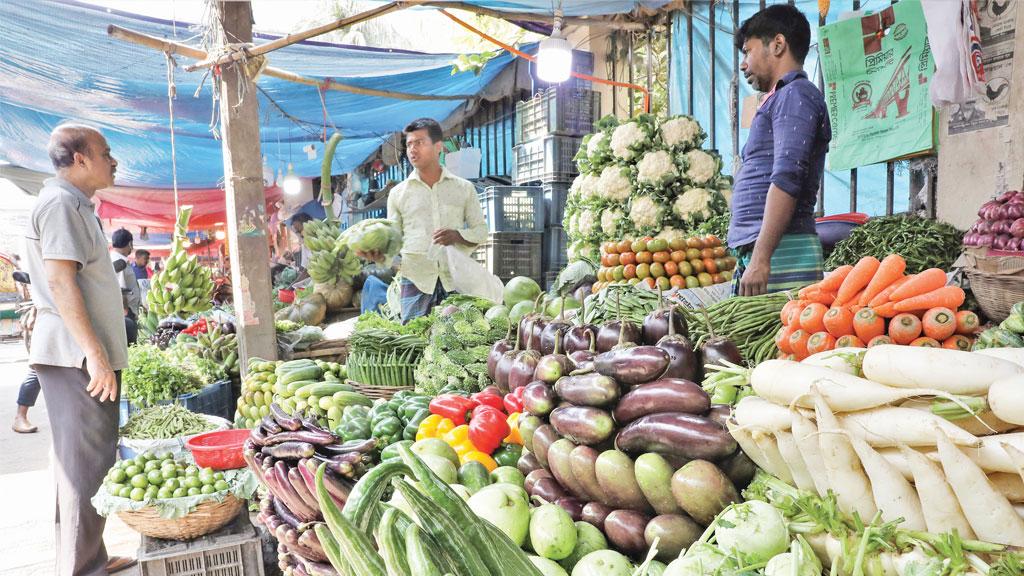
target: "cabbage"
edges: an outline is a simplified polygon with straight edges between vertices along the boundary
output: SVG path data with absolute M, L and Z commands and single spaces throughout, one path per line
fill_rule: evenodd
M 400 252 L 402 244 L 402 232 L 393 221 L 385 219 L 367 219 L 354 224 L 342 233 L 341 239 L 356 251 L 365 252 L 377 251 L 383 254 L 385 258 L 392 258 Z
M 753 500 L 732 506 L 719 516 L 716 534 L 718 545 L 727 552 L 737 551 L 752 563 L 765 562 L 786 550 L 790 542 L 789 534 L 784 517 L 774 506 L 765 502 Z

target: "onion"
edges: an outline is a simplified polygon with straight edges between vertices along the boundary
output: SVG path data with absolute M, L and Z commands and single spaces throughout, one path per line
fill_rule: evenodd
M 1009 201 L 1013 198 L 1018 195 L 1018 191 L 1007 191 L 1001 195 L 996 198 L 995 201 L 1001 203 L 1005 203 Z
M 977 234 L 974 232 L 969 232 L 964 235 L 962 242 L 963 246 L 971 247 L 976 246 L 977 239 L 976 241 Z
M 1004 211 L 1007 219 L 1014 220 L 1019 218 L 1024 217 L 1024 203 L 1018 203 L 1009 203 L 1004 206 Z
M 1010 251 L 1018 252 L 1021 250 L 1021 246 L 1022 238 L 1011 238 L 1006 245 L 1005 250 Z
M 980 207 L 978 212 L 978 216 L 984 219 L 989 219 L 987 215 L 988 214 L 988 210 L 994 207 L 997 207 L 1001 204 L 998 202 L 993 200 L 985 203 Z
M 1008 235 L 1003 234 L 999 234 L 995 236 L 992 245 L 992 247 L 998 250 L 1002 250 L 1006 249 L 1007 243 L 1012 238 Z
M 992 223 L 991 228 L 991 233 L 998 235 L 1009 235 L 1009 227 L 1012 222 L 1010 221 L 1000 219 Z
M 977 227 L 977 232 L 981 234 L 989 234 L 992 230 L 992 224 L 987 220 L 981 220 L 977 223 L 978 229 Z
M 995 237 L 995 235 L 991 233 L 985 233 L 978 236 L 978 242 L 977 246 L 985 247 L 993 245 Z
M 1009 233 L 1017 238 L 1024 238 L 1024 218 L 1019 218 L 1014 221 L 1010 227 Z

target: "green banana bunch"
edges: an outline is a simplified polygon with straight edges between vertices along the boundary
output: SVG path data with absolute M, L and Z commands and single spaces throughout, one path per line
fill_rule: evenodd
M 303 230 L 304 244 L 310 251 L 317 252 L 329 251 L 333 249 L 340 234 L 340 230 L 337 227 L 320 220 L 311 220 L 304 225 Z
M 196 350 L 199 355 L 225 367 L 226 371 L 232 375 L 240 374 L 240 367 L 237 337 L 235 333 L 223 333 L 218 325 L 207 332 L 201 332 L 197 334 L 197 346 Z
M 172 315 L 188 316 L 193 313 L 205 311 L 211 307 L 210 298 L 214 286 L 210 271 L 201 265 L 195 256 L 188 255 L 184 245 L 191 208 L 185 208 L 180 211 L 175 231 L 171 254 L 167 260 L 164 269 L 153 277 L 147 299 L 150 311 L 160 317 Z

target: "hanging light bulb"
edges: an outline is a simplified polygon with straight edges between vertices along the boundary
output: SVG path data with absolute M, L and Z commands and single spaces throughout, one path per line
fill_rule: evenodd
M 221 241 L 223 241 L 226 237 L 226 233 L 222 230 L 216 230 L 214 234 L 215 239 Z
M 572 47 L 562 34 L 561 28 L 562 24 L 562 12 L 559 8 L 555 13 L 553 29 L 551 35 L 540 43 L 537 55 L 537 74 L 540 80 L 550 83 L 562 83 L 570 78 L 572 66 Z
M 287 195 L 298 195 L 301 191 L 301 181 L 295 173 L 293 169 L 293 165 L 289 162 L 287 169 L 287 173 L 284 177 L 282 183 L 284 191 Z

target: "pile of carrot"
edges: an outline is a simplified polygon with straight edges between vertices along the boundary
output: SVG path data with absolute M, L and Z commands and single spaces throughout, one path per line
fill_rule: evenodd
M 893 253 L 880 261 L 874 257 L 864 257 L 855 265 L 840 266 L 822 281 L 799 290 L 798 299 L 786 303 L 781 312 L 782 327 L 775 338 L 780 358 L 800 360 L 815 353 L 843 347 L 869 347 L 881 344 L 893 344 L 971 350 L 973 337 L 980 327 L 979 317 L 971 311 L 957 311 L 965 299 L 965 292 L 957 286 L 946 286 L 946 273 L 937 267 L 915 274 L 905 275 L 906 263 L 902 256 Z

